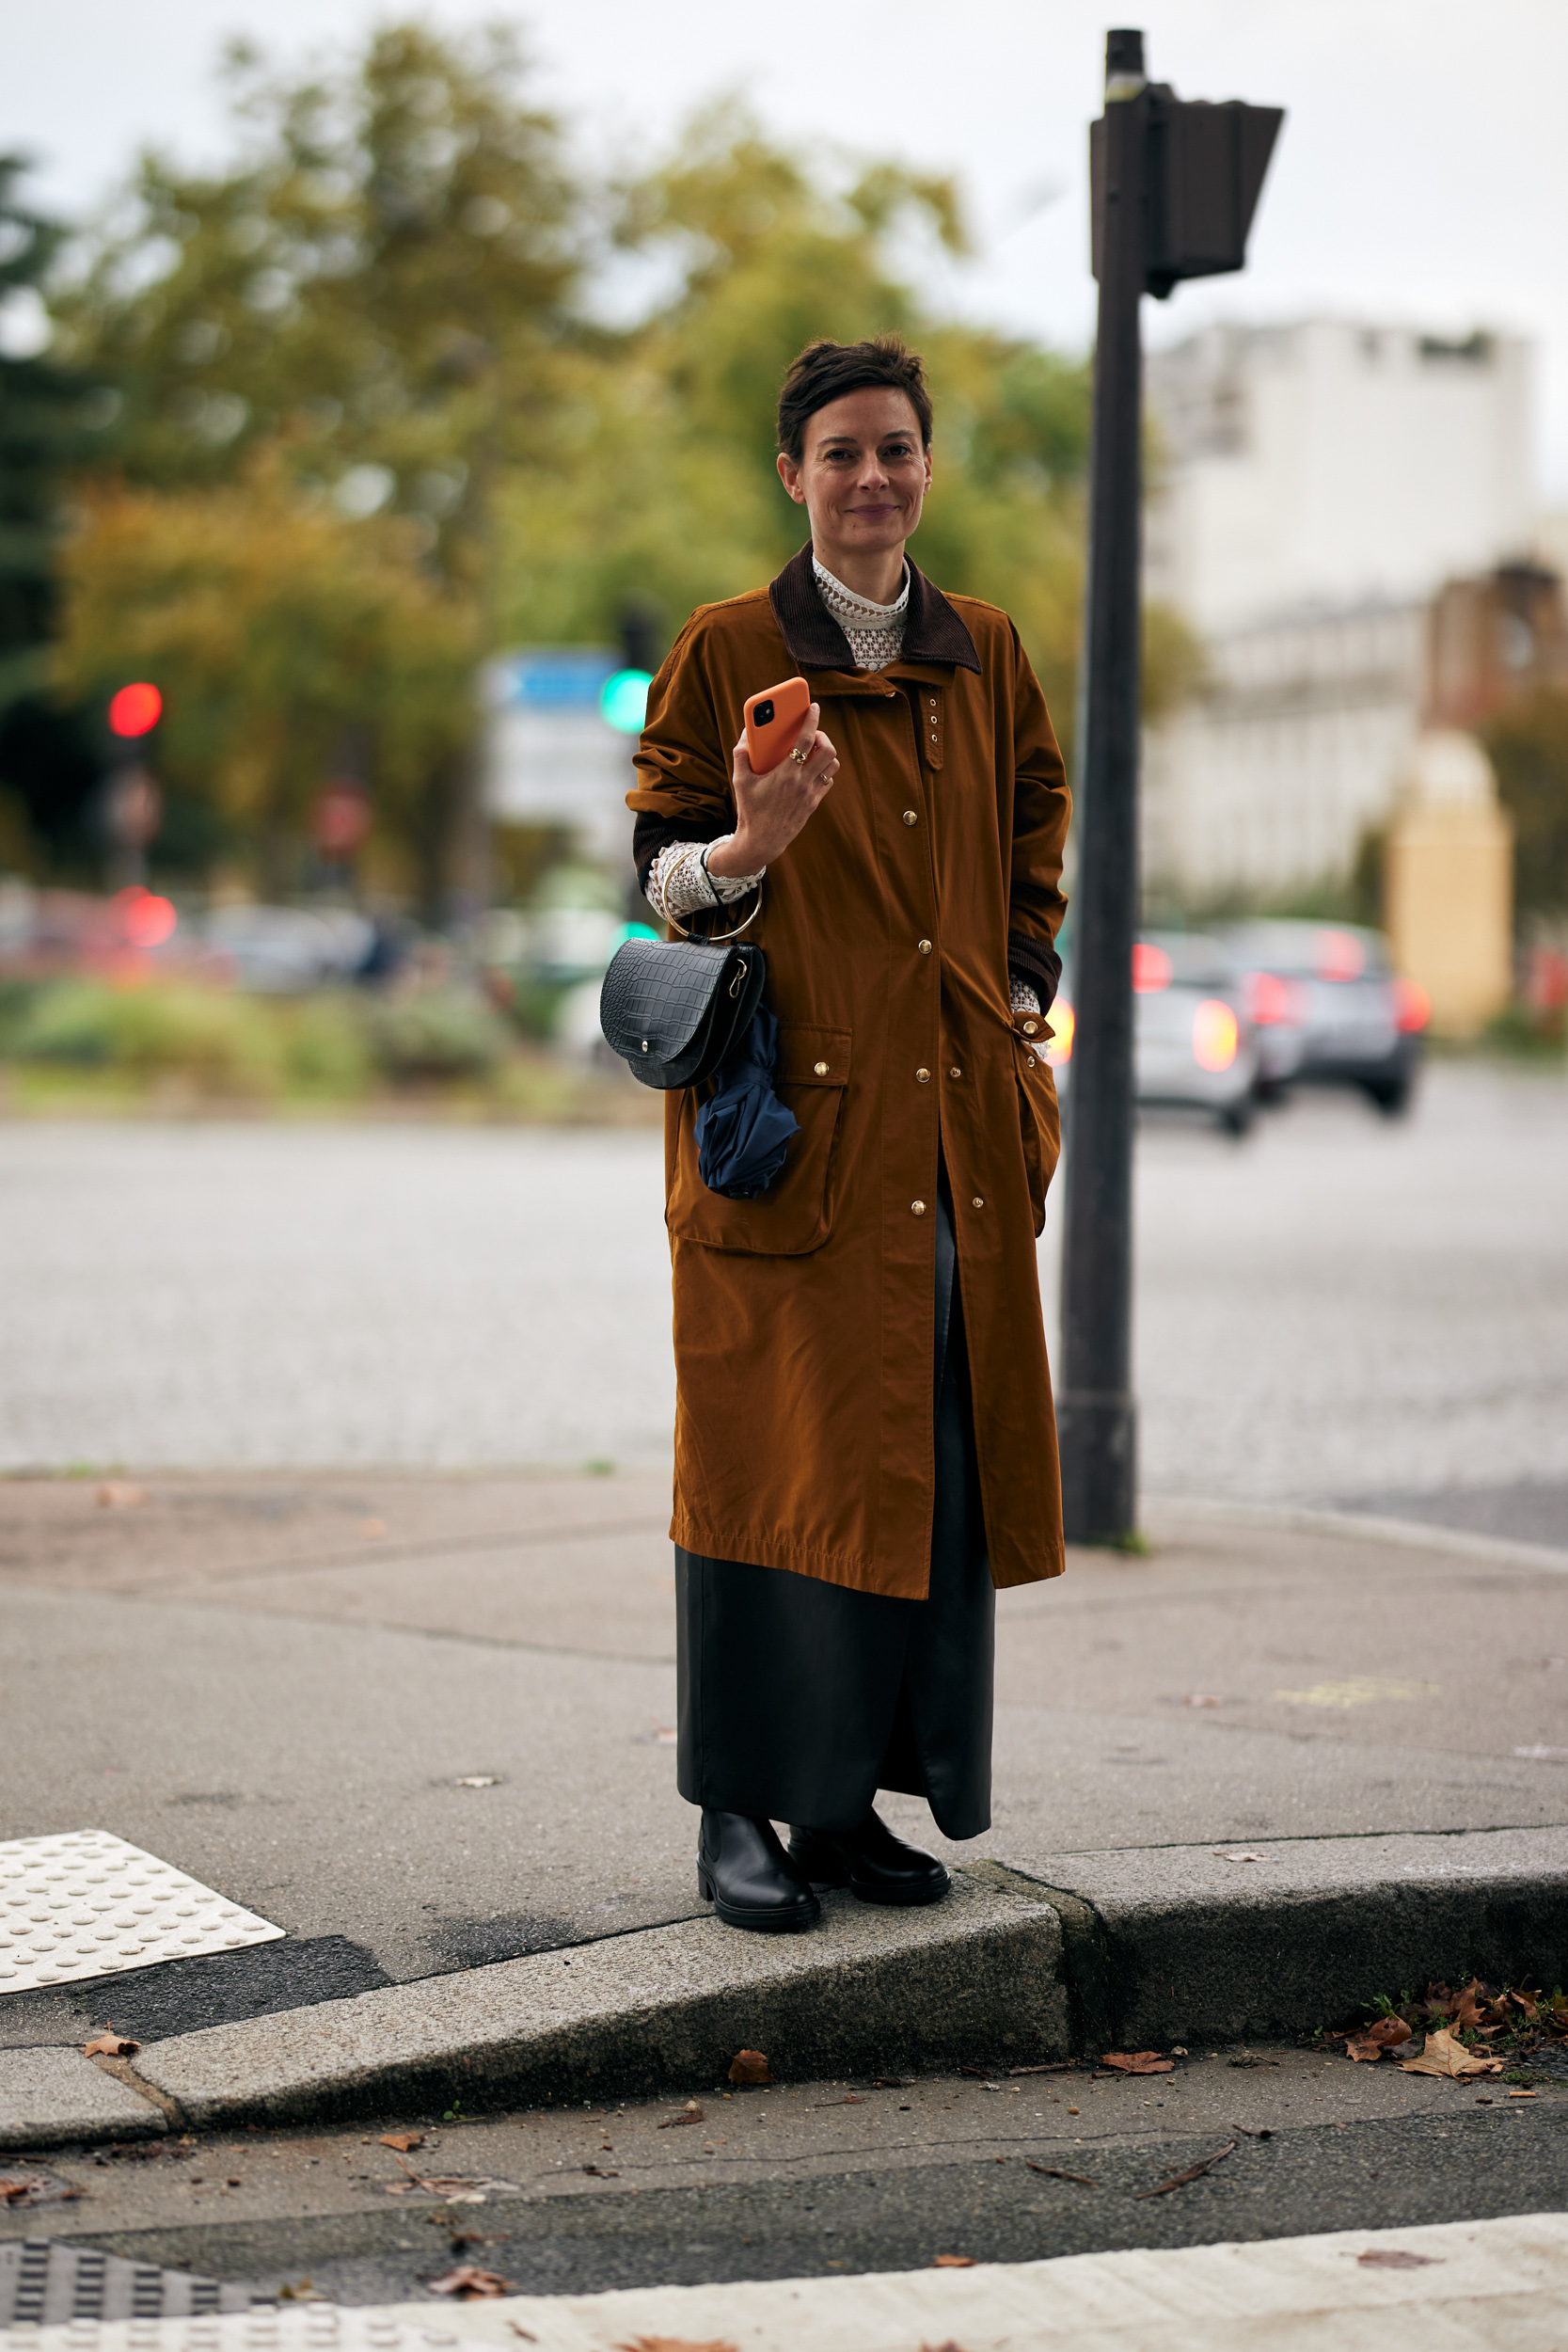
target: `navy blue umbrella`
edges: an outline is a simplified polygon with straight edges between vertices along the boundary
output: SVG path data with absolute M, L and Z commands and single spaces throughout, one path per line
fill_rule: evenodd
M 759 1006 L 745 1041 L 724 1068 L 718 1091 L 698 1110 L 695 1124 L 701 1179 L 709 1189 L 728 1198 L 750 1199 L 763 1195 L 783 1168 L 789 1140 L 799 1130 L 799 1121 L 774 1093 L 778 1031 L 776 1019 L 766 1008 Z

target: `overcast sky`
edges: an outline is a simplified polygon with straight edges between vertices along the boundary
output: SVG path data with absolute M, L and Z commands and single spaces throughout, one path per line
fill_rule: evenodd
M 1273 319 L 1325 310 L 1459 330 L 1481 325 L 1524 330 L 1539 344 L 1537 471 L 1544 498 L 1568 503 L 1568 143 L 1562 111 L 1568 74 L 1568 0 L 1150 0 L 1140 8 L 1152 72 L 1185 95 L 1283 103 L 1291 112 L 1263 196 L 1246 276 L 1181 289 L 1168 305 L 1145 307 L 1150 339 L 1166 340 L 1216 314 Z M 624 163 L 655 150 L 696 103 L 725 89 L 744 94 L 777 132 L 806 146 L 890 154 L 960 178 L 980 252 L 935 291 L 968 311 L 1072 346 L 1093 331 L 1085 204 L 1085 123 L 1098 109 L 1106 8 L 1085 0 L 796 0 L 792 8 L 748 0 L 542 0 L 509 13 L 487 0 L 438 0 L 421 12 L 440 24 L 515 15 L 542 65 L 542 94 L 580 124 L 589 153 Z M 214 66 L 223 38 L 241 31 L 293 57 L 405 11 L 359 0 L 58 0 L 25 8 L 11 0 L 0 140 L 39 159 L 35 194 L 69 214 L 91 205 L 147 141 L 196 161 L 224 152 L 224 115 Z

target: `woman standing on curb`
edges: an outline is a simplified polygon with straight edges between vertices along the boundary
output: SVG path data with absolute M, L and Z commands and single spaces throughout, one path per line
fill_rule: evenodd
M 1053 1082 L 1038 1053 L 1053 992 L 1069 794 L 1046 706 L 1012 623 L 994 606 L 941 594 L 905 555 L 931 477 L 931 407 L 919 358 L 885 336 L 855 346 L 814 342 L 792 366 L 780 397 L 778 472 L 811 521 L 811 541 L 769 586 L 696 612 L 652 685 L 632 794 L 638 874 L 657 914 L 679 919 L 763 892 L 752 936 L 768 952 L 768 1000 L 779 1022 L 778 1092 L 800 1122 L 782 1173 L 759 1199 L 721 1198 L 700 1181 L 692 1090 L 667 1098 L 666 1159 L 677 1380 L 674 1500 L 678 1627 L 678 1788 L 701 1811 L 698 1885 L 730 1925 L 765 1931 L 813 1926 L 823 1883 L 886 1904 L 929 1903 L 947 1892 L 942 1864 L 895 1838 L 872 1809 L 878 1788 L 925 1795 L 944 1836 L 966 1840 L 990 1827 L 994 1588 L 1052 1577 L 1063 1567 L 1058 1465 L 1034 1248 L 1059 1143 Z M 795 748 L 773 771 L 753 774 L 740 729 L 744 701 L 798 671 L 815 697 Z

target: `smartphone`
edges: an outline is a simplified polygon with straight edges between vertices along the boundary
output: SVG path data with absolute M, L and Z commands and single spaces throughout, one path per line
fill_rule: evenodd
M 812 698 L 805 678 L 796 675 L 772 688 L 748 698 L 743 707 L 748 754 L 753 772 L 761 774 L 778 766 L 792 749 L 808 716 Z

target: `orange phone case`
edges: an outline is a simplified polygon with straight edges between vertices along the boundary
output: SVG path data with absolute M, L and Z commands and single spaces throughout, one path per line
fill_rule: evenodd
M 791 750 L 809 713 L 812 696 L 804 677 L 794 676 L 772 688 L 748 698 L 743 707 L 748 754 L 753 772 L 760 774 L 779 765 Z

